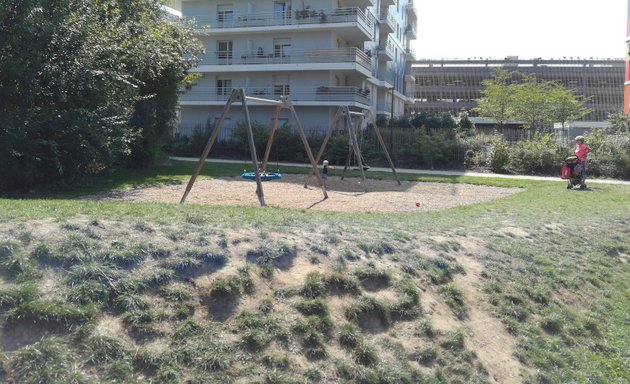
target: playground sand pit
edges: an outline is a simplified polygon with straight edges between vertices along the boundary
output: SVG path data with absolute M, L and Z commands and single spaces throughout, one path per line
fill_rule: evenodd
M 328 199 L 323 199 L 322 190 L 317 185 L 314 177 L 309 180 L 308 187 L 304 189 L 305 175 L 284 175 L 282 180 L 264 182 L 263 186 L 266 204 L 272 207 L 344 212 L 419 212 L 445 209 L 457 206 L 486 202 L 523 191 L 517 188 L 504 188 L 463 184 L 416 182 L 402 181 L 400 186 L 395 180 L 366 180 L 369 193 L 364 193 L 360 178 L 350 178 L 330 177 L 328 181 Z M 260 206 L 256 194 L 256 183 L 236 177 L 211 179 L 201 178 L 196 181 L 186 201 L 187 204 L 219 205 L 230 206 Z M 187 184 L 178 184 L 121 190 L 102 194 L 87 196 L 86 199 L 97 200 L 140 202 L 179 203 Z

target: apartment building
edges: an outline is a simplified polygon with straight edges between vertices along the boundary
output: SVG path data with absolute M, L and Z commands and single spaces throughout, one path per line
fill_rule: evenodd
M 417 12 L 412 0 L 184 0 L 171 4 L 181 11 L 184 18 L 193 20 L 197 35 L 205 47 L 205 53 L 198 68 L 193 70 L 202 76 L 180 98 L 180 133 L 185 134 L 195 127 L 218 118 L 233 88 L 244 88 L 248 96 L 271 99 L 287 96 L 293 103 L 305 129 L 311 131 L 326 130 L 340 105 L 348 105 L 353 111 L 369 110 L 373 113 L 398 116 L 404 113 L 406 105 L 413 103 L 414 77 L 407 75 L 414 58 L 410 43 L 416 36 Z M 249 109 L 253 120 L 268 125 L 273 117 L 273 108 L 252 104 Z M 242 114 L 237 106 L 225 126 L 233 125 L 242 120 Z M 284 111 L 280 121 L 290 121 L 288 112 Z

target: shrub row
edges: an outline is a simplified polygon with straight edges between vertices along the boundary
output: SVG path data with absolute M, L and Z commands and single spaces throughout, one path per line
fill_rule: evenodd
M 393 129 L 394 150 L 391 154 L 398 167 L 428 169 L 455 169 L 468 168 L 487 169 L 493 172 L 538 175 L 558 175 L 565 156 L 572 154 L 573 144 L 559 142 L 553 135 L 535 133 L 531 139 L 510 143 L 500 135 L 478 136 L 469 132 L 464 135 L 458 127 L 434 129 L 405 127 Z M 623 133 L 608 134 L 603 131 L 595 131 L 585 137 L 591 150 L 589 157 L 589 172 L 591 176 L 623 178 L 630 179 L 630 135 Z M 302 142 L 288 124 L 276 130 L 270 161 L 306 162 L 307 158 Z M 233 137 L 217 142 L 210 156 L 248 159 L 249 152 L 245 125 L 239 125 L 234 131 Z M 210 127 L 199 127 L 191 136 L 174 139 L 168 149 L 176 156 L 200 156 L 210 136 Z M 334 164 L 344 164 L 348 153 L 348 136 L 337 131 L 330 139 L 322 157 Z M 375 136 L 367 129 L 360 139 L 362 152 L 365 161 L 372 166 L 388 166 Z M 261 159 L 269 136 L 269 127 L 255 122 L 252 126 L 258 155 Z M 322 134 L 310 134 L 308 140 L 314 155 L 318 152 L 324 138 Z M 390 141 L 386 138 L 389 147 Z

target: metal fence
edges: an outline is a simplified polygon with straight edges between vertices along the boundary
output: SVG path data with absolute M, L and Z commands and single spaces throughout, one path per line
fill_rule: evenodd
M 527 130 L 509 127 L 501 130 L 488 129 L 476 131 L 474 135 L 467 136 L 455 135 L 452 128 L 435 128 L 423 129 L 392 127 L 383 127 L 379 129 L 388 150 L 397 165 L 402 167 L 435 168 L 463 168 L 466 158 L 471 150 L 478 152 L 482 157 L 486 157 L 490 150 L 494 139 L 500 134 L 506 141 L 514 143 L 528 138 Z M 239 140 L 233 140 L 238 126 L 222 126 L 217 139 L 214 154 L 247 158 L 248 154 L 246 144 L 239 144 Z M 369 163 L 374 166 L 386 166 L 386 160 L 374 131 L 367 128 L 359 137 L 362 154 Z M 189 137 L 190 142 L 205 143 L 211 132 L 212 128 L 211 124 L 201 125 L 191 126 L 180 126 L 175 138 Z M 314 152 L 318 151 L 328 127 L 305 127 L 305 133 Z M 562 147 L 569 147 L 566 142 L 558 140 Z M 290 149 L 300 151 L 299 147 Z M 286 155 L 286 148 L 281 150 Z M 338 134 L 345 134 L 342 130 Z M 292 159 L 280 159 L 283 161 Z

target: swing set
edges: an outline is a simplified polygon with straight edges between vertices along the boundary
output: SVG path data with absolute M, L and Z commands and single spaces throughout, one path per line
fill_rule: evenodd
M 205 148 L 200 158 L 199 162 L 188 183 L 185 191 L 179 203 L 184 203 L 203 167 L 221 129 L 224 121 L 230 111 L 232 104 L 240 102 L 243 108 L 249 146 L 254 173 L 244 173 L 242 177 L 248 179 L 255 180 L 257 185 L 256 192 L 260 206 L 266 206 L 262 181 L 282 178 L 281 173 L 267 173 L 266 169 L 278 123 L 281 110 L 288 109 L 294 119 L 297 131 L 303 144 L 312 168 L 311 174 L 315 175 L 322 190 L 324 199 L 329 198 L 317 167 L 317 162 L 314 158 L 300 121 L 293 105 L 286 96 L 282 96 L 279 101 L 246 96 L 245 92 L 242 88 L 233 90 L 228 99 L 221 115 L 216 123 Z M 271 106 L 275 106 L 275 113 L 269 137 L 261 166 L 259 164 L 255 146 L 249 110 L 248 103 Z
M 370 168 L 365 163 L 360 147 L 358 138 L 365 123 L 372 127 L 373 131 L 379 142 L 381 148 L 390 166 L 398 184 L 401 185 L 401 183 L 392 160 L 374 118 L 372 113 L 368 110 L 364 110 L 361 112 L 350 111 L 349 106 L 340 106 L 337 111 L 331 125 L 328 130 L 315 160 L 318 164 L 333 133 L 339 124 L 343 123 L 344 131 L 348 133 L 348 152 L 341 180 L 345 178 L 346 171 L 350 167 L 353 156 L 360 172 L 362 182 L 361 182 L 364 192 L 369 192 L 366 184 L 365 171 Z M 319 172 L 311 172 L 304 185 L 306 189 L 309 178 L 314 175 L 319 175 Z

